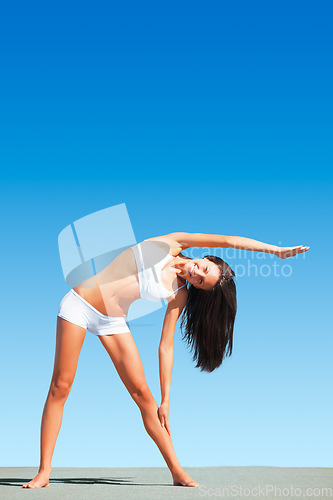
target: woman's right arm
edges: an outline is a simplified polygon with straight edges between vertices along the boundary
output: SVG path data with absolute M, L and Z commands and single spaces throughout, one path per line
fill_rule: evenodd
M 176 232 L 161 236 L 149 239 L 164 242 L 170 246 L 172 254 L 177 255 L 184 250 L 190 247 L 210 247 L 231 248 L 269 253 L 273 254 L 283 259 L 294 256 L 300 253 L 306 252 L 309 248 L 308 246 L 299 245 L 290 247 L 281 247 L 245 237 L 237 236 L 233 236 L 218 234 L 192 233 L 182 232 Z
M 310 247 L 304 247 L 301 245 L 290 247 L 281 247 L 245 237 L 237 236 L 232 236 L 217 234 L 193 233 L 178 232 L 167 235 L 169 239 L 173 241 L 173 245 L 178 245 L 183 250 L 192 247 L 210 247 L 233 248 L 261 252 L 271 253 L 283 259 L 294 256 L 297 254 L 307 251 Z

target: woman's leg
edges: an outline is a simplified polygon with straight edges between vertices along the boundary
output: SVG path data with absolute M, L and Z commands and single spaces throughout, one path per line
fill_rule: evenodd
M 61 425 L 64 405 L 72 386 L 76 371 L 79 356 L 86 333 L 85 329 L 61 318 L 57 316 L 57 328 L 56 347 L 54 369 L 49 391 L 42 416 L 41 429 L 41 454 L 39 471 L 35 478 L 28 483 L 24 484 L 23 487 L 32 488 L 37 488 L 48 486 L 51 472 L 51 461 L 56 441 Z
M 157 413 L 158 407 L 150 391 L 146 381 L 142 364 L 137 348 L 131 333 L 125 333 L 121 334 L 109 335 L 99 337 L 101 341 L 111 358 L 120 377 L 133 399 L 140 409 L 144 425 L 147 432 L 157 445 L 165 460 L 173 477 L 174 485 L 193 486 L 198 486 L 182 468 L 176 456 L 170 436 L 164 427 L 162 427 Z

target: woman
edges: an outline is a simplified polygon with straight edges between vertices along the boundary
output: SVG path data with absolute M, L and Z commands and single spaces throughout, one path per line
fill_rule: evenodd
M 51 460 L 61 424 L 64 405 L 73 383 L 80 352 L 87 330 L 97 335 L 110 356 L 121 379 L 140 410 L 145 428 L 160 450 L 171 472 L 174 485 L 199 486 L 182 468 L 178 461 L 171 441 L 168 415 L 173 354 L 173 339 L 177 320 L 183 311 L 182 326 L 184 330 L 184 338 L 193 348 L 197 368 L 210 372 L 220 366 L 224 357 L 232 352 L 233 329 L 236 312 L 236 291 L 233 271 L 221 258 L 210 256 L 200 259 L 192 259 L 183 255 L 182 251 L 190 247 L 212 247 L 233 248 L 271 253 L 281 258 L 289 257 L 307 251 L 309 246 L 280 247 L 241 237 L 195 233 L 176 232 L 163 236 L 148 239 L 124 251 L 99 273 L 76 286 L 61 301 L 57 321 L 57 333 L 54 369 L 49 391 L 43 412 L 41 428 L 41 454 L 39 471 L 35 478 L 22 487 L 37 488 L 48 486 L 51 472 Z M 161 403 L 158 407 L 147 385 L 141 360 L 127 323 L 126 318 L 130 305 L 140 297 L 155 301 L 165 298 L 168 302 L 159 347 L 159 367 L 161 391 Z

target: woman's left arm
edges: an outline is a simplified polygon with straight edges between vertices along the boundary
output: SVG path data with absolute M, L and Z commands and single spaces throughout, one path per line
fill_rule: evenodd
M 269 244 L 256 240 L 239 236 L 231 236 L 215 234 L 194 233 L 176 232 L 169 235 L 172 239 L 180 245 L 183 250 L 190 247 L 211 247 L 234 248 L 238 249 L 262 252 L 271 253 L 281 258 L 287 258 L 306 251 L 310 248 L 301 245 L 290 247 L 281 247 Z
M 161 391 L 161 404 L 158 410 L 158 416 L 162 426 L 164 426 L 169 434 L 171 434 L 169 423 L 169 408 L 170 394 L 171 380 L 173 361 L 173 342 L 176 324 L 177 321 L 186 303 L 188 293 L 186 289 L 182 289 L 177 294 L 175 299 L 171 301 L 168 305 L 163 324 L 162 333 L 159 348 L 159 371 Z

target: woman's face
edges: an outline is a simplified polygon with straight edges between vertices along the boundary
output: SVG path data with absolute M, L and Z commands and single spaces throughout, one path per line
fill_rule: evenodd
M 199 289 L 208 290 L 215 286 L 220 276 L 220 269 L 216 264 L 205 258 L 201 259 L 192 259 L 187 262 L 185 266 L 185 279 Z

